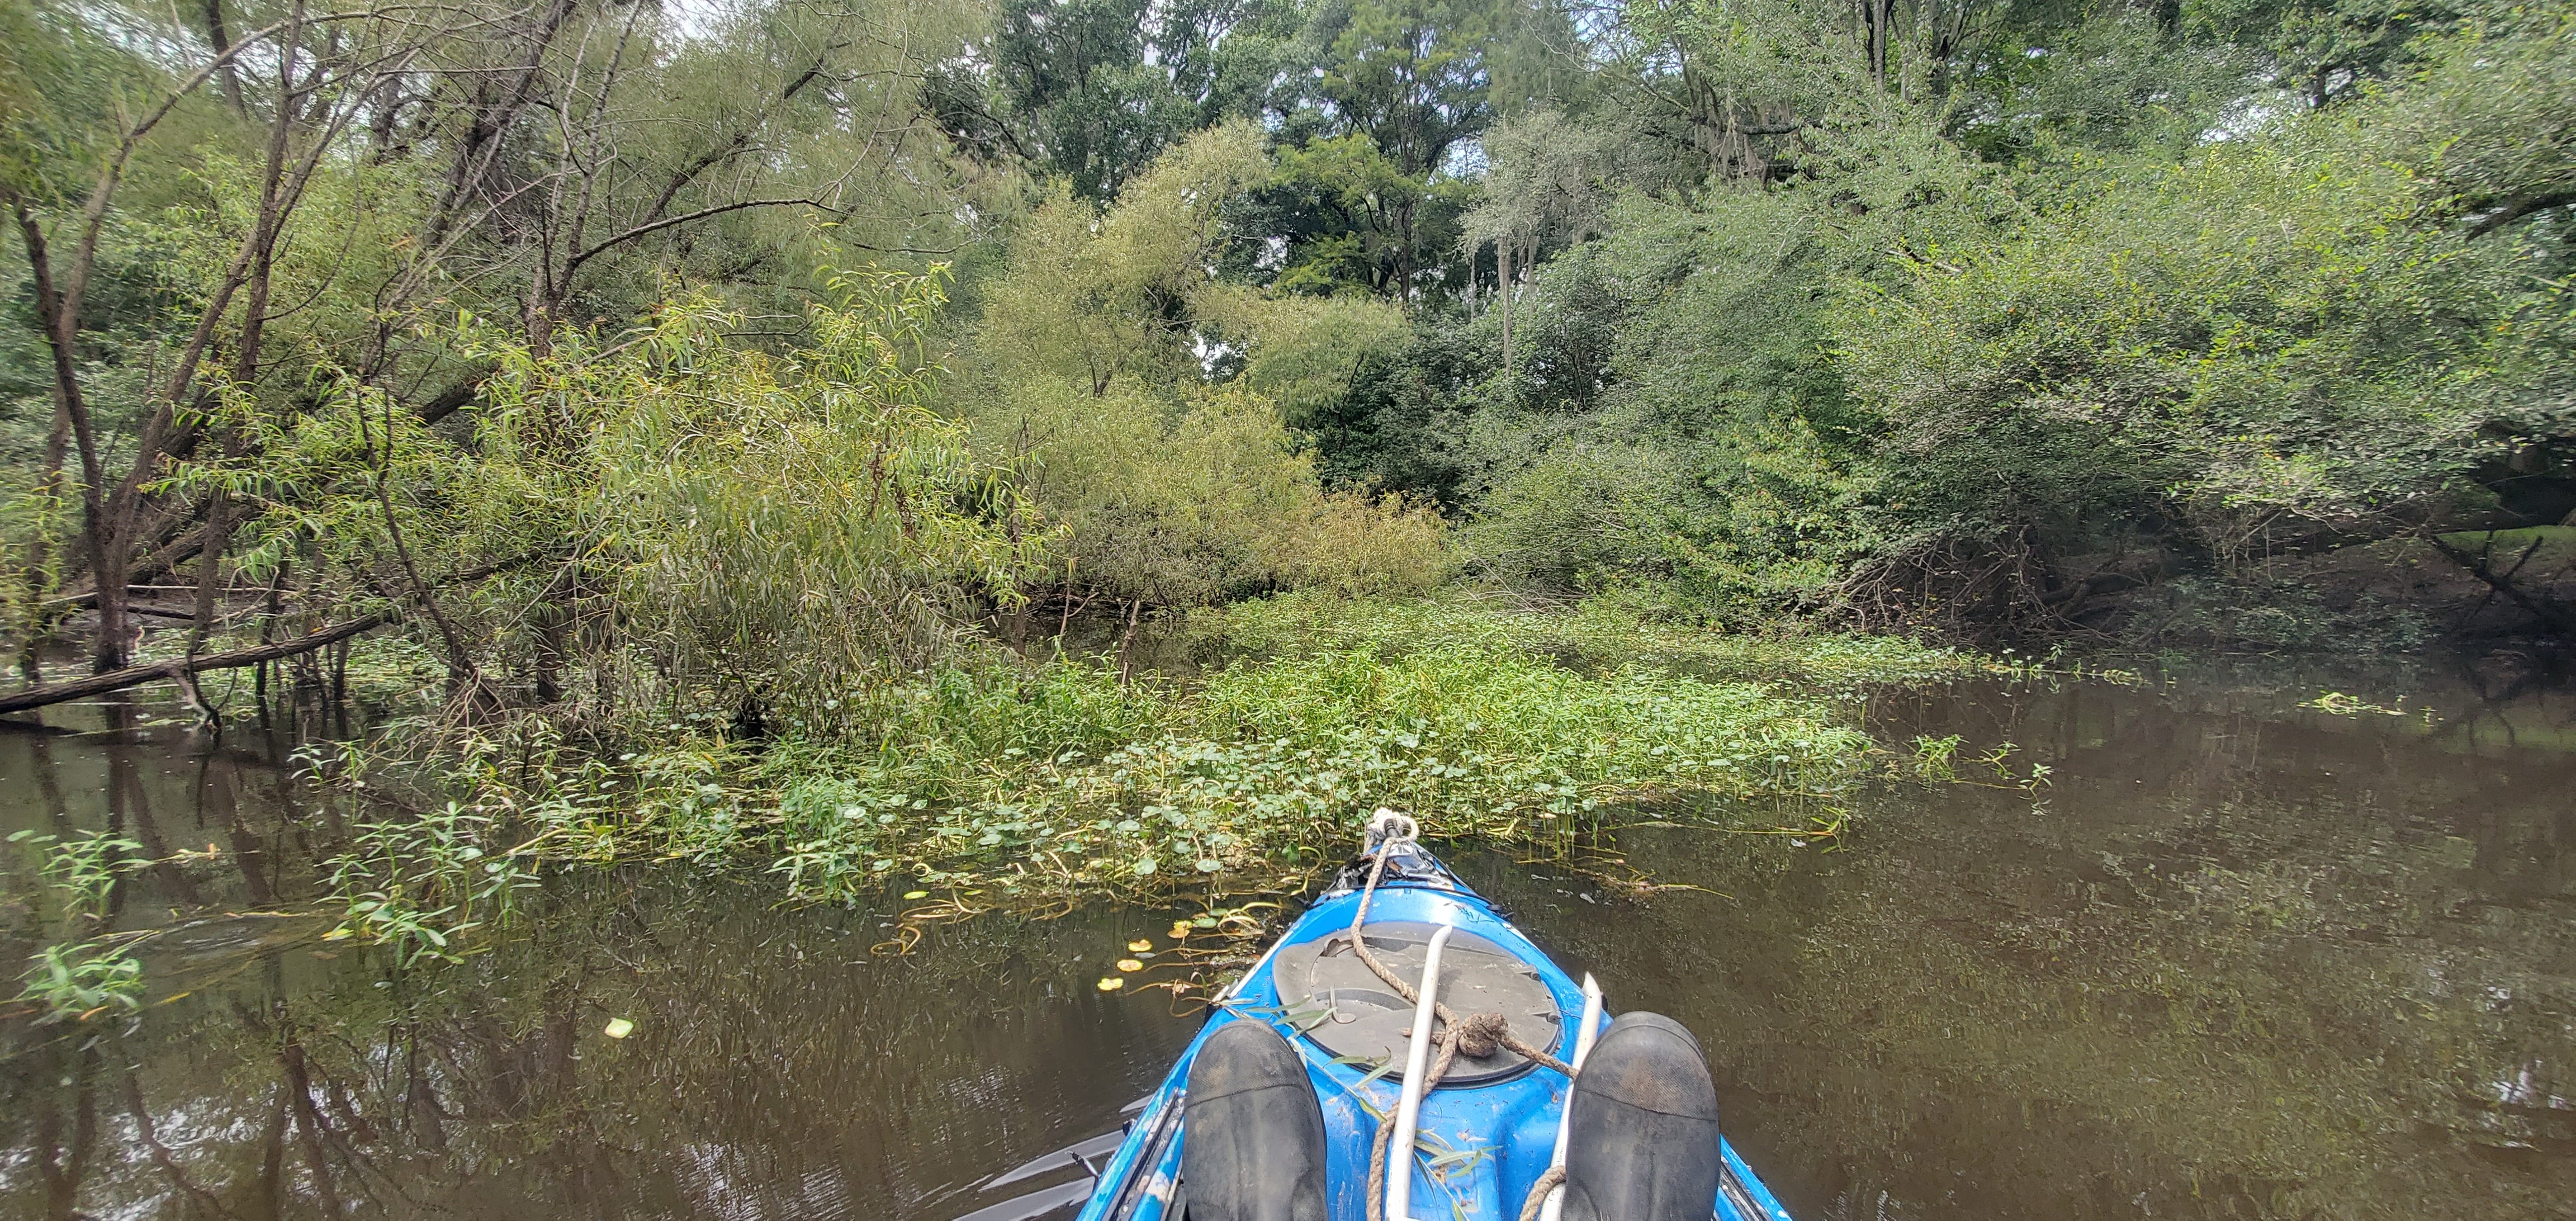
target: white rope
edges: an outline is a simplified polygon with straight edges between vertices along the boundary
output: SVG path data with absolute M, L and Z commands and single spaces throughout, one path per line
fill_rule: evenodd
M 1366 844 L 1363 855 L 1382 857 L 1396 851 L 1410 852 L 1418 845 L 1420 830 L 1418 822 L 1411 816 L 1387 807 L 1381 807 L 1374 813 L 1368 827 Z

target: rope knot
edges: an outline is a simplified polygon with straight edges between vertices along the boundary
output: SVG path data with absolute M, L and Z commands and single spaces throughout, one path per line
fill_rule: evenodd
M 1508 1023 L 1504 1015 L 1494 1012 L 1482 1012 L 1465 1016 L 1457 1026 L 1454 1036 L 1460 1053 L 1472 1059 L 1485 1059 L 1495 1054 L 1508 1036 Z

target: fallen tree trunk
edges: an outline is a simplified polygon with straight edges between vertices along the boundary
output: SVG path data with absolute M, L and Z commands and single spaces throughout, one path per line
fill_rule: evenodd
M 132 666 L 76 680 L 36 686 L 0 695 L 0 715 L 117 691 L 157 681 L 178 681 L 206 671 L 242 667 L 314 651 L 394 621 L 390 613 L 378 613 L 347 621 L 295 639 L 200 656 L 192 662 L 184 660 Z
M 126 608 L 128 614 L 172 619 L 189 620 L 196 616 L 193 608 L 131 601 Z M 97 594 L 93 591 L 56 599 L 40 604 L 40 610 L 49 613 L 57 613 L 94 608 Z

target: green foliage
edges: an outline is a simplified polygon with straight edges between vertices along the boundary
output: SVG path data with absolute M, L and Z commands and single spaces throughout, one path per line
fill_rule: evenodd
M 1277 154 L 1279 172 L 1233 211 L 1231 221 L 1246 240 L 1224 254 L 1231 273 L 1286 292 L 1321 295 L 1347 290 L 1402 302 L 1467 286 L 1474 252 L 1457 250 L 1459 216 L 1475 202 L 1475 188 L 1460 173 L 1490 122 L 1523 106 L 1564 103 L 1585 93 L 1591 78 L 1575 65 L 1576 21 L 1554 0 L 1406 0 L 1303 4 L 1287 0 L 1201 0 L 1161 6 L 1124 0 L 1009 0 L 970 55 L 933 71 L 924 94 L 940 125 L 979 161 L 1052 175 L 1073 196 L 1100 206 L 1121 198 L 1158 157 L 1205 129 L 1259 118 Z
M 1223 208 L 1270 173 L 1253 129 L 1238 125 L 1205 132 L 1168 153 L 1103 215 L 1068 195 L 1040 207 L 1015 242 L 1007 270 L 986 292 L 973 352 L 983 381 L 970 405 L 978 448 L 1019 471 L 1017 487 L 1045 522 L 1066 532 L 1055 550 L 1063 597 L 1079 586 L 1124 604 L 1193 605 L 1309 582 L 1377 592 L 1428 588 L 1450 571 L 1437 519 L 1397 502 L 1323 493 L 1282 417 L 1339 395 L 1355 362 L 1399 336 L 1395 312 L 1379 302 L 1272 295 L 1210 279 L 1205 268 L 1220 240 Z
M 2467 244 L 2445 229 L 2411 223 L 2423 190 L 2403 169 L 2373 161 L 2358 129 L 2330 124 L 2258 141 L 2222 143 L 2173 168 L 2144 167 L 2078 206 L 2040 218 L 1988 250 L 1943 252 L 1960 266 L 1923 266 L 1902 294 L 1854 293 L 1839 325 L 1854 386 L 1888 418 L 1890 448 L 1916 521 L 1940 528 L 2032 527 L 2061 553 L 2102 550 L 2104 535 L 2160 511 L 2182 517 L 2207 553 L 2241 558 L 2289 519 L 2350 529 L 2458 490 L 2493 450 L 2489 381 L 2528 301 L 2527 259 L 2509 243 Z
M 1662 666 L 1693 675 L 1741 681 L 1795 680 L 1809 689 L 1851 690 L 1874 684 L 1919 684 L 2022 671 L 1983 654 L 1899 637 L 1812 633 L 1757 634 L 1678 626 L 1651 599 L 1632 592 L 1588 598 L 1567 609 L 1537 612 L 1459 593 L 1426 600 L 1347 599 L 1304 592 L 1227 606 L 1193 627 L 1214 644 L 1288 657 L 1315 648 L 1400 650 L 1414 646 L 1512 650 L 1563 659 L 1580 670 L 1599 671 L 1634 663 Z
M 1824 346 L 1831 332 L 1817 309 L 1835 267 L 1836 237 L 1795 198 L 1721 196 L 1688 208 L 1631 196 L 1611 215 L 1609 236 L 1549 263 L 1523 308 L 1520 369 L 1510 397 L 1479 413 L 1468 431 L 1484 490 L 1469 542 L 1482 562 L 1506 580 L 1567 592 L 1638 581 L 1662 585 L 1681 614 L 1739 621 L 1769 617 L 1811 600 L 1872 542 L 1875 524 L 1855 511 L 1875 493 L 1865 440 L 1871 421 L 1854 407 Z
M 1722 822 L 1724 802 L 1806 795 L 1829 799 L 1854 776 L 1868 740 L 1827 709 L 1759 684 L 1687 677 L 1630 661 L 1589 673 L 1558 666 L 1541 649 L 1560 630 L 1609 652 L 1653 635 L 1604 620 L 1529 629 L 1421 634 L 1399 650 L 1364 640 L 1236 661 L 1190 685 L 1121 681 L 1114 669 L 1068 659 L 1038 666 L 968 660 L 851 694 L 827 722 L 799 724 L 757 753 L 708 734 L 709 720 L 672 722 L 657 747 L 637 752 L 615 770 L 633 785 L 629 808 L 580 859 L 683 855 L 712 860 L 766 855 L 795 894 L 841 901 L 873 893 L 893 877 L 948 889 L 962 905 L 1107 893 L 1149 897 L 1206 879 L 1221 888 L 1267 888 L 1330 861 L 1379 803 L 1422 812 L 1440 832 L 1558 852 L 1610 825 L 1623 802 L 1674 797 Z M 480 808 L 538 811 L 549 798 L 603 782 L 563 769 L 537 780 L 498 770 L 474 774 Z M 1845 659 L 1846 672 L 1927 672 L 1965 665 L 1956 656 L 1918 649 L 1911 658 Z M 530 852 L 565 854 L 578 838 L 547 834 L 528 841 Z M 1413 634 L 1383 603 L 1357 615 Z M 1311 595 L 1300 606 L 1328 616 L 1345 601 Z
M 1481 331 L 1435 316 L 1421 320 L 1401 344 L 1358 362 L 1344 394 L 1308 413 L 1300 422 L 1313 439 L 1318 471 L 1329 487 L 1355 486 L 1399 492 L 1453 509 L 1467 498 L 1462 484 L 1472 473 L 1460 445 L 1462 429 L 1477 402 L 1479 387 L 1499 370 L 1495 347 Z
M 343 931 L 426 963 L 507 917 L 539 860 L 763 860 L 799 895 L 845 898 L 887 882 L 1051 896 L 1262 886 L 1306 868 L 1381 801 L 1508 844 L 1560 849 L 1633 800 L 1831 796 L 1865 743 L 1814 697 L 2002 666 L 1907 640 L 1743 630 L 1816 614 L 1876 623 L 2100 625 L 2095 589 L 2162 582 L 2129 602 L 2140 629 L 2295 647 L 2417 625 L 2372 603 L 2335 613 L 2256 563 L 2282 550 L 2473 528 L 2554 528 L 2575 506 L 2576 24 L 2557 11 L 2324 0 L 1891 9 L 1800 0 L 1688 0 L 1581 16 L 1550 0 L 1009 0 L 1000 6 L 751 3 L 687 17 L 646 5 L 331 14 L 326 32 L 292 19 L 223 72 L 194 11 L 52 0 L 0 10 L 0 185 L 16 249 L 0 275 L 0 613 L 25 665 L 88 598 L 106 668 L 125 662 L 117 590 L 205 584 L 225 613 L 184 648 L 382 622 L 355 675 L 405 719 L 370 747 L 458 785 L 422 813 L 364 821 L 333 867 Z M 123 848 L 56 845 L 69 927 L 30 985 L 85 1013 L 134 995 L 123 944 L 90 939 Z M 1130 648 L 1144 612 L 1204 609 L 1200 642 L 1231 660 L 1191 682 L 1136 677 Z M 1116 608 L 1116 658 L 1026 658 L 1032 623 Z M 1506 612 L 1445 587 L 1460 571 L 1566 614 Z M 40 306 L 81 303 L 68 336 L 38 333 Z M 1956 743 L 1922 742 L 1915 766 L 1946 774 Z
M 811 309 L 812 347 L 781 361 L 722 342 L 711 319 L 671 316 L 655 338 L 623 357 L 582 364 L 570 384 L 532 375 L 502 402 L 589 404 L 613 413 L 588 424 L 601 441 L 596 482 L 570 487 L 582 537 L 620 539 L 622 613 L 643 646 L 678 684 L 765 691 L 783 703 L 818 700 L 889 665 L 919 664 L 945 640 L 966 597 L 988 590 L 1006 591 L 1036 561 L 1044 537 L 1001 485 L 1001 471 L 976 460 L 962 428 L 930 411 L 928 396 L 940 369 L 926 346 L 926 331 L 941 301 L 937 277 L 870 276 L 837 278 L 845 303 Z
M 1726 187 L 1659 191 L 1650 164 L 1595 161 L 1598 136 L 1494 131 L 1493 195 L 1469 220 L 1484 238 L 1559 227 L 1574 235 L 1504 307 L 1420 314 L 1409 347 L 1366 368 L 1344 402 L 1315 415 L 1322 470 L 1436 497 L 1466 517 L 1471 567 L 1510 586 L 1558 594 L 1640 587 L 1670 617 L 1738 624 L 1821 610 L 1878 621 L 2065 625 L 2092 574 L 2208 566 L 2247 610 L 2275 596 L 2311 640 L 2340 628 L 2294 607 L 2314 594 L 2248 581 L 2243 566 L 2261 556 L 2504 513 L 2544 525 L 2576 506 L 2564 491 L 2573 426 L 2557 382 L 2576 348 L 2576 263 L 2566 242 L 2569 27 L 2561 16 L 2495 15 L 2407 52 L 2413 75 L 2320 114 L 2284 113 L 2249 82 L 2250 52 L 2132 14 L 2027 14 L 1894 45 L 1882 70 L 1836 14 L 1795 3 L 1724 3 L 1630 15 L 1677 60 L 1622 60 L 1610 70 L 1693 99 L 1687 121 Z
M 140 1008 L 144 983 L 142 964 L 121 946 L 91 940 L 47 945 L 36 955 L 18 999 L 38 1001 L 57 1017 L 84 1018 L 106 1009 L 131 1012 Z
M 1244 219 L 1281 244 L 1276 265 L 1264 269 L 1283 290 L 1305 293 L 1365 292 L 1402 302 L 1465 289 L 1473 274 L 1473 248 L 1460 249 L 1462 215 L 1476 202 L 1474 187 L 1454 175 L 1452 161 L 1497 118 L 1520 105 L 1538 104 L 1573 85 L 1547 64 L 1575 41 L 1566 11 L 1557 5 L 1469 0 L 1359 0 L 1312 6 L 1299 44 L 1312 65 L 1298 92 L 1277 101 L 1280 177 Z
M 260 577 L 290 555 L 315 555 L 339 570 L 384 574 L 351 600 L 428 575 L 487 569 L 484 579 L 442 594 L 416 627 L 455 674 L 509 665 L 542 684 L 586 680 L 575 699 L 592 718 L 704 688 L 754 707 L 817 702 L 885 668 L 915 664 L 944 648 L 969 598 L 1011 589 L 1042 552 L 1047 537 L 966 444 L 964 429 L 926 406 L 941 367 L 925 333 L 943 301 L 938 277 L 851 273 L 829 281 L 839 298 L 807 310 L 810 346 L 780 357 L 729 340 L 741 320 L 704 298 L 673 303 L 639 330 L 613 337 L 566 335 L 542 355 L 466 316 L 451 340 L 494 368 L 468 444 L 427 426 L 376 389 L 345 377 L 330 383 L 322 406 L 283 423 L 245 415 L 257 456 L 181 465 L 172 486 L 221 486 L 261 511 L 243 527 L 239 568 Z
M 347 849 L 328 862 L 328 889 L 346 907 L 341 923 L 323 937 L 326 941 L 354 938 L 392 945 L 396 961 L 407 968 L 426 960 L 461 961 L 462 939 L 475 929 L 506 924 L 515 909 L 517 893 L 534 885 L 534 875 L 520 853 L 495 846 L 495 820 L 451 802 L 438 810 L 357 823 Z
M 1285 586 L 1315 585 L 1366 593 L 1421 591 L 1438 585 L 1452 570 L 1439 520 L 1424 510 L 1353 494 L 1323 495 L 1269 403 L 1240 393 L 1208 394 L 1173 417 L 1164 402 L 1127 392 L 1095 397 L 1026 393 L 1013 405 L 1018 432 L 1034 455 L 1024 489 L 1067 534 L 1061 549 L 1064 577 L 1117 600 L 1172 606 L 1202 605 Z
M 118 42 L 123 31 L 100 19 L 108 14 L 40 0 L 0 11 L 0 192 L 32 200 L 85 188 L 87 165 L 119 107 L 132 107 L 169 82 L 157 64 Z
M 1127 0 L 1006 0 L 985 43 L 989 80 L 948 72 L 934 79 L 934 108 L 945 126 L 989 160 L 1013 152 L 1060 178 L 1080 197 L 1104 202 L 1167 147 L 1227 118 L 1249 118 L 1268 97 L 1297 20 L 1293 5 L 1262 0 L 1203 0 L 1173 5 Z
M 29 842 L 45 845 L 45 857 L 41 870 L 43 878 L 58 892 L 67 919 L 106 919 L 110 894 L 118 874 L 128 868 L 135 854 L 142 852 L 140 843 L 101 830 L 66 838 L 35 836 Z
M 2179 6 L 2181 20 L 2196 31 L 2256 50 L 2269 61 L 2273 83 L 2318 107 L 2360 95 L 2373 81 L 2399 75 L 2419 60 L 2427 44 L 2474 22 L 2519 16 L 2511 0 L 2437 0 L 2430 4 L 2391 3 L 2386 0 L 2193 0 Z
M 1938 737 L 1919 735 L 1912 742 L 1914 750 L 1913 766 L 1918 775 L 1927 780 L 1946 781 L 1956 780 L 1955 763 L 1956 753 L 1963 740 L 1961 735 L 1951 734 Z
M 130 940 L 100 931 L 110 917 L 113 892 L 120 875 L 135 868 L 142 845 L 100 829 L 68 837 L 20 831 L 8 836 L 8 842 L 42 849 L 39 874 L 58 906 L 57 939 L 43 946 L 31 961 L 19 999 L 39 1002 L 56 1018 L 85 1018 L 103 1010 L 131 1011 L 139 1008 L 144 982 L 142 963 L 134 957 Z
M 1575 122 L 1556 110 L 1537 109 L 1504 120 L 1484 135 L 1483 147 L 1490 164 L 1482 200 L 1462 220 L 1463 235 L 1469 243 L 1510 242 L 1545 243 L 1587 231 L 1595 224 L 1604 201 L 1612 156 L 1607 132 Z
M 2416 170 L 2446 196 L 2436 205 L 2444 212 L 2473 217 L 2481 230 L 2519 220 L 2576 191 L 2576 31 L 2576 16 L 2561 14 L 2553 20 L 2539 19 L 2428 45 L 2431 61 L 2417 80 L 2381 100 L 2376 122 Z
M 1067 381 L 1096 396 L 1129 381 L 1160 389 L 1188 380 L 1196 368 L 1187 308 L 1197 294 L 1211 287 L 1203 267 L 1217 240 L 1220 208 L 1270 173 L 1253 127 L 1236 125 L 1207 131 L 1161 158 L 1106 215 L 1067 193 L 1041 204 L 1015 236 L 1009 271 L 986 289 L 978 349 L 987 363 L 1007 376 Z
M 2069 24 L 2016 28 L 2004 33 L 1997 48 L 1957 81 L 1944 130 L 1983 160 L 2032 168 L 2078 164 L 2088 154 L 2111 152 L 2182 156 L 2214 126 L 2243 117 L 2248 81 L 2261 62 L 2260 53 L 2238 46 L 2181 38 L 2157 15 L 2124 6 L 2069 14 Z

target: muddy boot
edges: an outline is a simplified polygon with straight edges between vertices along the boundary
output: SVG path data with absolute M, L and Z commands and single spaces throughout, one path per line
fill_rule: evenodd
M 1722 1166 L 1713 1080 L 1696 1041 L 1682 1025 L 1658 1014 L 1633 1012 L 1618 1017 L 1592 1049 L 1572 1087 L 1564 1221 L 1707 1221 L 1714 1207 Z
M 1201 1046 L 1189 1070 L 1183 1124 L 1182 1177 L 1189 1221 L 1327 1221 L 1326 1140 L 1322 1112 L 1303 1061 L 1286 1040 L 1265 1021 L 1236 1020 L 1218 1029 Z

